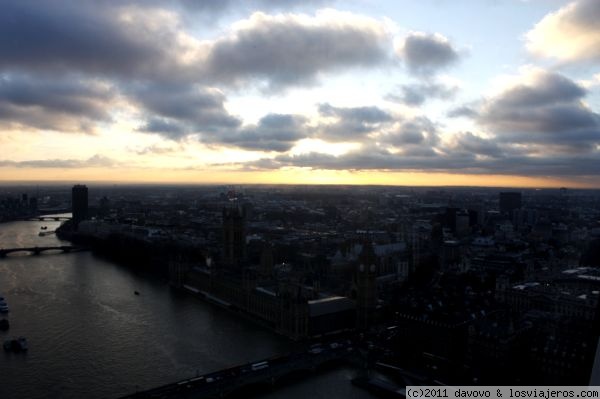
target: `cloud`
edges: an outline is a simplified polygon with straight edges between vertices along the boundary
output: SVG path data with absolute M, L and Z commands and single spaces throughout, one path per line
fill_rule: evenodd
M 426 82 L 422 83 L 399 85 L 397 91 L 389 94 L 386 97 L 387 100 L 404 104 L 410 106 L 419 106 L 431 99 L 447 100 L 453 98 L 458 90 L 458 86 L 451 86 L 435 82 Z
M 247 0 L 243 1 L 223 0 L 216 1 L 206 0 L 194 1 L 180 0 L 179 3 L 188 10 L 199 11 L 206 14 L 211 17 L 222 12 L 233 8 L 244 11 L 257 9 L 257 8 L 273 10 L 286 10 L 310 7 L 316 7 L 332 3 L 336 3 L 336 0 L 304 0 L 300 2 L 296 0 Z
M 32 168 L 60 168 L 58 169 L 85 168 L 95 167 L 108 168 L 113 167 L 118 165 L 118 163 L 110 158 L 97 154 L 87 159 L 58 159 L 36 160 L 16 161 L 0 160 L 0 167 Z
M 439 34 L 429 34 L 417 32 L 411 34 L 406 37 L 401 47 L 397 50 L 399 55 L 404 61 L 411 72 L 417 75 L 425 76 L 432 75 L 440 70 L 449 66 L 458 61 L 459 57 L 459 53 L 452 45 L 448 39 Z
M 137 128 L 137 131 L 148 133 L 155 133 L 172 140 L 179 140 L 192 133 L 192 131 L 183 124 L 171 119 L 149 116 L 145 123 Z
M 180 61 L 179 55 L 189 49 L 190 45 L 180 30 L 177 17 L 171 12 L 158 9 L 143 9 L 133 6 L 122 6 L 115 2 L 69 1 L 48 0 L 43 2 L 23 0 L 16 2 L 3 2 L 0 18 L 0 68 L 41 73 L 49 77 L 51 73 L 75 71 L 103 76 L 114 76 L 159 79 L 163 77 L 171 77 L 170 72 Z
M 422 154 L 406 154 L 399 152 L 393 152 L 384 147 L 372 144 L 368 144 L 360 148 L 338 156 L 322 153 L 314 152 L 290 155 L 285 154 L 269 159 L 263 159 L 246 165 L 252 168 L 275 169 L 285 167 L 303 167 L 317 169 L 342 170 L 414 170 L 445 171 L 466 168 L 459 160 L 458 156 L 453 157 L 454 164 L 448 164 L 448 157 L 429 152 Z
M 290 150 L 298 140 L 308 137 L 309 133 L 309 129 L 306 124 L 308 120 L 304 117 L 299 115 L 279 114 L 268 114 L 260 119 L 258 124 L 226 132 L 208 137 L 204 136 L 204 141 L 211 143 L 217 143 L 227 145 L 231 145 L 248 150 L 255 150 L 284 152 Z
M 492 141 L 466 133 L 452 146 L 440 152 L 421 154 L 406 154 L 399 152 L 393 152 L 383 147 L 374 145 L 366 145 L 359 149 L 337 156 L 315 152 L 292 155 L 285 154 L 271 158 L 265 158 L 242 165 L 251 170 L 259 169 L 266 170 L 288 167 L 334 170 L 364 170 L 417 171 L 451 173 L 516 175 L 527 176 L 600 176 L 600 151 L 582 156 L 534 156 L 522 153 L 497 149 Z M 472 145 L 471 151 L 454 147 L 463 144 Z M 486 153 L 490 155 L 481 157 L 481 153 Z
M 359 67 L 373 67 L 389 60 L 391 45 L 391 37 L 383 23 L 373 19 L 330 10 L 319 11 L 314 17 L 301 14 L 290 14 L 268 15 L 259 11 L 253 14 L 246 20 L 236 23 L 230 34 L 217 39 L 210 44 L 200 69 L 205 78 L 229 85 L 241 85 L 250 81 L 265 82 L 268 89 L 275 90 L 285 87 L 312 84 L 318 81 L 323 73 Z
M 478 116 L 478 111 L 471 106 L 467 105 L 463 105 L 451 109 L 447 114 L 448 117 L 454 118 L 458 117 L 475 118 Z
M 94 131 L 98 123 L 110 122 L 114 97 L 137 106 L 142 122 L 137 130 L 179 140 L 193 134 L 208 142 L 220 142 L 245 148 L 286 149 L 292 141 L 283 137 L 306 137 L 297 126 L 279 127 L 277 135 L 269 125 L 243 127 L 241 119 L 227 111 L 225 94 L 214 87 L 241 89 L 254 86 L 273 91 L 314 84 L 327 74 L 354 68 L 369 68 L 386 63 L 392 59 L 392 35 L 383 21 L 333 10 L 322 10 L 313 15 L 290 13 L 273 15 L 257 12 L 221 31 L 219 35 L 207 40 L 200 40 L 187 30 L 178 2 L 92 0 L 70 1 L 49 0 L 44 2 L 24 0 L 4 3 L 0 19 L 0 73 L 5 73 L 0 82 L 0 123 L 61 131 Z M 276 8 L 295 7 L 292 1 L 255 0 L 253 4 Z M 365 119 L 362 130 L 374 124 Z M 200 9 L 212 1 L 196 3 Z M 266 135 L 262 141 L 258 134 Z
M 116 94 L 114 89 L 108 85 L 99 81 L 80 79 L 73 77 L 66 79 L 51 80 L 19 74 L 7 74 L 0 77 L 0 125 L 7 125 L 11 127 L 27 127 L 37 129 L 70 132 L 94 132 L 94 123 L 110 121 L 110 105 Z
M 410 119 L 399 123 L 396 129 L 384 135 L 378 136 L 378 141 L 389 144 L 401 149 L 404 154 L 408 153 L 426 155 L 431 155 L 433 151 L 432 148 L 438 143 L 437 129 L 434 123 L 426 117 L 423 116 Z
M 500 158 L 506 155 L 506 147 L 504 150 L 495 140 L 481 137 L 469 132 L 461 132 L 453 136 L 453 142 L 450 148 L 453 153 L 461 153 L 475 155 L 481 155 L 494 158 Z
M 354 68 L 366 68 L 380 65 L 391 59 L 392 36 L 385 22 L 362 16 L 330 10 L 322 10 L 313 15 L 288 13 L 272 15 L 257 11 L 247 19 L 237 22 L 214 39 L 201 40 L 188 31 L 181 15 L 174 9 L 159 8 L 163 2 L 69 1 L 50 0 L 43 2 L 23 0 L 18 2 L 6 2 L 0 14 L 0 69 L 25 71 L 51 76 L 73 72 L 120 79 L 129 84 L 131 80 L 186 84 L 223 85 L 241 88 L 248 84 L 255 84 L 270 90 L 279 90 L 291 86 L 314 84 L 325 74 Z
M 154 144 L 149 146 L 144 147 L 135 149 L 130 149 L 128 150 L 135 153 L 138 155 L 149 155 L 147 154 L 156 155 L 161 155 L 175 153 L 183 149 L 180 147 L 167 146 Z
M 142 85 L 131 90 L 130 94 L 138 103 L 148 116 L 146 123 L 137 130 L 152 133 L 157 133 L 169 139 L 178 140 L 189 134 L 198 133 L 214 135 L 226 130 L 237 129 L 241 124 L 241 120 L 228 112 L 225 108 L 225 96 L 220 90 L 194 85 Z
M 539 56 L 552 58 L 562 61 L 570 62 L 585 61 L 595 61 L 600 60 L 600 13 L 600 2 L 596 0 L 578 0 L 572 2 L 556 11 L 547 15 L 531 30 L 525 35 L 527 49 L 532 53 Z
M 289 150 L 297 140 L 308 137 L 307 119 L 301 115 L 278 114 L 264 115 L 256 125 L 242 126 L 242 121 L 228 112 L 225 107 L 225 96 L 221 91 L 200 86 L 180 87 L 158 86 L 144 86 L 134 91 L 133 95 L 148 116 L 144 124 L 138 128 L 138 132 L 155 133 L 172 140 L 180 140 L 194 134 L 202 143 L 237 147 L 248 150 L 277 151 L 281 152 Z
M 336 107 L 327 103 L 319 104 L 319 113 L 323 120 L 317 128 L 316 137 L 332 141 L 360 141 L 370 134 L 376 132 L 381 128 L 386 126 L 394 122 L 393 116 L 386 111 L 374 106 L 352 107 Z
M 571 80 L 557 73 L 538 69 L 530 69 L 523 72 L 513 83 L 496 95 L 486 100 L 481 107 L 477 121 L 503 140 L 515 143 L 533 143 L 553 145 L 566 151 L 581 151 L 600 142 L 600 116 L 591 110 L 583 101 L 587 91 Z

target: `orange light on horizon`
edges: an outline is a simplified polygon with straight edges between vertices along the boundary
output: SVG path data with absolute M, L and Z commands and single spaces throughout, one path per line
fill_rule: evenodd
M 304 168 L 287 168 L 275 170 L 259 170 L 253 171 L 213 169 L 179 169 L 157 168 L 147 169 L 105 168 L 66 169 L 52 168 L 4 168 L 0 173 L 0 181 L 8 182 L 23 181 L 49 182 L 62 181 L 132 183 L 221 184 L 321 184 L 413 186 L 468 186 L 542 188 L 561 187 L 584 188 L 600 188 L 600 178 L 596 177 L 572 179 L 553 177 L 535 177 L 504 175 L 459 174 L 436 172 L 408 172 L 371 170 L 367 171 L 333 170 L 320 170 Z

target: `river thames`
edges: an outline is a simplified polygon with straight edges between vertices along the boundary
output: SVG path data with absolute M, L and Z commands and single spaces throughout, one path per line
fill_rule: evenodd
M 1 341 L 21 335 L 27 338 L 29 347 L 28 353 L 0 353 L 0 398 L 12 399 L 55 398 L 113 398 L 235 365 L 252 361 L 288 351 L 294 345 L 288 340 L 212 305 L 170 288 L 166 282 L 152 275 L 136 271 L 86 252 L 66 254 L 44 254 L 39 256 L 13 255 L 0 260 L 0 294 L 6 298 L 11 312 L 4 316 L 10 320 L 10 331 L 0 333 Z M 372 396 L 350 384 L 354 370 L 339 368 L 263 395 L 269 398 L 367 398 Z M 52 232 L 60 222 L 21 222 L 0 223 L 0 248 L 62 245 L 56 235 L 39 236 L 42 225 Z

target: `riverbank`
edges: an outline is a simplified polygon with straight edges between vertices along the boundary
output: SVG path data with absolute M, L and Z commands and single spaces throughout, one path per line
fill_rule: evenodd
M 17 336 L 27 336 L 30 351 L 24 356 L 0 352 L 0 397 L 15 399 L 44 399 L 58 397 L 67 399 L 86 398 L 93 399 L 112 398 L 216 370 L 287 352 L 291 348 L 288 340 L 191 296 L 169 288 L 167 281 L 88 252 L 44 256 L 8 257 L 0 262 L 0 292 L 10 301 L 10 331 L 0 333 L 2 340 Z M 57 236 L 38 237 L 37 233 L 45 222 L 14 222 L 0 226 L 0 240 L 10 247 L 65 245 Z M 52 228 L 59 223 L 50 222 Z

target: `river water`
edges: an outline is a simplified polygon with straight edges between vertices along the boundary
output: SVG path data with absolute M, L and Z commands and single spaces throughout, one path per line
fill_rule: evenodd
M 9 319 L 11 326 L 9 331 L 0 333 L 0 341 L 21 335 L 27 337 L 29 350 L 26 354 L 0 353 L 0 399 L 65 398 L 111 398 L 231 366 L 252 361 L 288 351 L 293 346 L 290 341 L 212 305 L 172 289 L 163 281 L 154 276 L 135 271 L 98 257 L 89 252 L 66 254 L 44 254 L 39 256 L 13 255 L 0 260 L 0 295 L 5 297 L 10 308 Z M 371 396 L 349 384 L 354 371 L 342 368 L 321 374 L 265 395 L 270 398 L 366 398 Z M 62 243 L 55 235 L 39 236 L 42 225 L 52 232 L 60 222 L 23 222 L 0 223 L 0 247 L 50 246 Z

